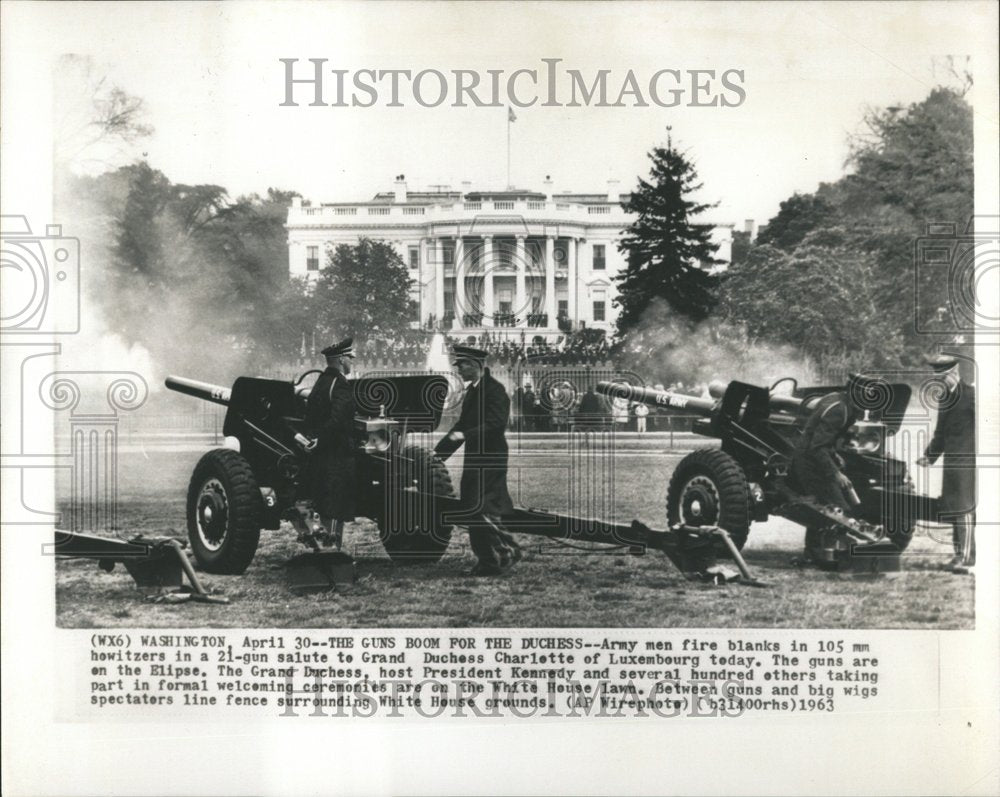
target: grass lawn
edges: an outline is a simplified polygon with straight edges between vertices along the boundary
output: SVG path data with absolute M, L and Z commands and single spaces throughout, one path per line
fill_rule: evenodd
M 770 588 L 719 587 L 686 581 L 664 555 L 652 552 L 640 557 L 572 550 L 544 538 L 521 536 L 526 556 L 512 572 L 489 580 L 466 575 L 474 562 L 464 531 L 457 529 L 448 553 L 436 565 L 396 566 L 383 553 L 374 524 L 364 519 L 348 527 L 344 548 L 356 557 L 360 580 L 350 591 L 297 597 L 288 592 L 283 563 L 302 550 L 290 529 L 263 532 L 257 556 L 244 576 L 203 576 L 208 585 L 231 599 L 230 606 L 190 604 L 175 606 L 148 603 L 121 567 L 108 575 L 86 560 L 57 562 L 57 617 L 60 627 L 273 627 L 280 628 L 427 627 L 544 627 L 899 628 L 934 629 L 971 628 L 974 624 L 974 579 L 954 576 L 941 568 L 950 555 L 949 528 L 920 532 L 904 559 L 904 572 L 868 580 L 795 567 L 793 560 L 801 550 L 803 531 L 781 519 L 754 526 L 744 552 L 751 568 Z M 665 486 L 681 452 L 624 451 L 603 460 L 572 459 L 564 452 L 526 454 L 512 457 L 510 483 L 516 504 L 623 520 L 637 518 L 654 527 L 665 528 Z M 119 471 L 119 533 L 186 536 L 183 497 L 199 452 L 123 451 Z M 448 463 L 457 485 L 460 458 Z

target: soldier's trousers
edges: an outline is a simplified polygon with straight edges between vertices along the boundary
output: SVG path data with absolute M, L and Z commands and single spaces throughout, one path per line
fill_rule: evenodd
M 520 547 L 514 537 L 502 527 L 501 516 L 494 514 L 484 514 L 475 522 L 469 524 L 468 528 L 471 548 L 481 564 L 488 567 L 502 569 L 510 566 L 520 558 Z
M 960 560 L 959 564 L 966 566 L 974 566 L 976 557 L 974 531 L 975 525 L 975 513 L 967 513 L 956 518 L 952 521 L 953 527 L 953 543 L 955 554 L 955 558 Z

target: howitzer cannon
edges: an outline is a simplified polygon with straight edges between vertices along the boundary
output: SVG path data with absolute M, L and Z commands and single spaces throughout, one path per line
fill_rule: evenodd
M 916 520 L 935 518 L 935 500 L 915 493 L 905 463 L 886 454 L 886 438 L 898 431 L 911 394 L 909 386 L 856 378 L 848 387 L 819 387 L 800 390 L 795 383 L 792 395 L 782 395 L 770 389 L 737 381 L 711 384 L 708 398 L 617 383 L 599 382 L 596 392 L 696 416 L 693 432 L 721 440 L 721 446 L 693 451 L 679 462 L 670 480 L 666 497 L 668 521 L 690 525 L 717 525 L 727 530 L 738 547 L 745 544 L 753 521 L 764 521 L 773 513 L 805 526 L 812 557 L 820 562 L 863 569 L 886 569 L 888 560 L 908 546 Z M 800 487 L 791 466 L 795 447 L 806 421 L 823 396 L 838 390 L 848 390 L 865 419 L 853 424 L 839 453 L 854 490 L 850 515 L 817 501 Z
M 309 455 L 300 444 L 305 438 L 304 417 L 309 388 L 303 384 L 308 371 L 295 382 L 240 376 L 230 388 L 172 376 L 165 381 L 169 389 L 228 407 L 223 425 L 226 447 L 207 452 L 194 469 L 187 496 L 187 525 L 193 553 L 201 566 L 210 572 L 230 574 L 244 572 L 256 553 L 261 529 L 278 529 L 282 519 L 293 521 L 306 538 L 310 531 L 303 527 L 302 503 L 310 500 L 305 476 Z M 408 431 L 432 431 L 439 422 L 448 390 L 447 378 L 433 374 L 399 377 L 358 379 L 352 382 L 358 409 L 356 463 L 359 493 L 356 497 L 358 514 L 373 519 L 379 527 L 382 544 L 395 561 L 437 560 L 448 546 L 452 529 L 423 497 L 455 498 L 448 470 L 432 452 L 403 442 Z
M 247 569 L 257 549 L 261 529 L 278 529 L 283 518 L 298 526 L 301 540 L 310 543 L 308 530 L 303 528 L 304 506 L 312 499 L 304 476 L 310 454 L 302 443 L 307 432 L 304 421 L 308 388 L 302 383 L 309 371 L 294 382 L 240 376 L 230 388 L 169 376 L 165 385 L 172 390 L 228 407 L 223 427 L 227 446 L 206 452 L 195 467 L 187 492 L 187 524 L 192 550 L 201 567 L 212 573 L 239 574 Z M 357 515 L 375 520 L 386 552 L 396 563 L 437 562 L 448 546 L 453 528 L 476 518 L 457 500 L 448 471 L 434 452 L 406 440 L 409 432 L 431 433 L 440 421 L 449 387 L 447 377 L 432 374 L 395 377 L 358 378 L 351 381 L 359 414 L 355 421 L 359 432 L 355 457 L 358 487 Z M 509 530 L 577 542 L 610 544 L 640 554 L 650 547 L 664 552 L 687 577 L 720 580 L 734 575 L 714 563 L 719 549 L 735 561 L 744 582 L 755 583 L 726 531 L 701 522 L 694 527 L 678 523 L 668 530 L 655 530 L 637 521 L 625 524 L 556 514 L 539 509 L 517 508 L 503 520 Z

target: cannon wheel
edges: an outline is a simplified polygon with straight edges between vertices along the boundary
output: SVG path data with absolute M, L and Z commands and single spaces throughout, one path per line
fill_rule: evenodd
M 259 542 L 262 508 L 261 495 L 250 465 L 240 453 L 230 449 L 216 449 L 206 453 L 194 468 L 187 495 L 187 522 L 189 539 L 195 559 L 206 572 L 217 574 L 242 574 L 253 559 Z
M 432 563 L 438 561 L 449 545 L 453 527 L 442 523 L 435 515 L 434 502 L 420 495 L 455 496 L 450 474 L 442 461 L 430 450 L 415 446 L 407 446 L 392 462 L 384 504 L 377 521 L 383 546 L 391 559 L 397 564 Z
M 681 522 L 694 526 L 719 526 L 727 531 L 738 549 L 744 546 L 750 530 L 749 491 L 746 476 L 741 466 L 732 456 L 718 449 L 700 449 L 690 453 L 681 460 L 671 477 L 667 493 L 667 514 L 670 525 Z

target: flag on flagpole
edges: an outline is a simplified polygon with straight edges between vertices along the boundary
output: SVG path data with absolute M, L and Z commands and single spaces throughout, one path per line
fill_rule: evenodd
M 515 122 L 517 118 L 515 114 L 510 106 L 508 106 L 508 121 L 511 122 Z

